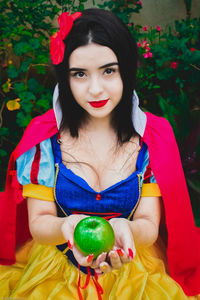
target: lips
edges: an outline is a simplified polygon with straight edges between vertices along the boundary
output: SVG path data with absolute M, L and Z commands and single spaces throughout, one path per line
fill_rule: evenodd
M 105 99 L 107 100 L 93 101 L 92 101 L 88 103 L 93 107 L 97 108 L 105 106 L 109 99 Z

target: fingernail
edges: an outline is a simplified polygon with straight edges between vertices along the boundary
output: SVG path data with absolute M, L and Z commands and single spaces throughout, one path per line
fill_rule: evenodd
M 117 249 L 117 252 L 119 256 L 123 256 L 124 255 L 121 249 Z
M 129 256 L 130 257 L 133 259 L 133 253 L 132 249 L 128 248 Z
M 92 255 L 90 254 L 87 259 L 87 262 L 91 262 L 93 260 L 94 256 L 92 253 Z
M 102 272 L 105 272 L 107 270 L 107 266 L 105 265 L 104 264 L 101 268 Z
M 67 241 L 69 249 L 72 249 L 72 245 L 70 241 L 68 239 L 68 243 Z

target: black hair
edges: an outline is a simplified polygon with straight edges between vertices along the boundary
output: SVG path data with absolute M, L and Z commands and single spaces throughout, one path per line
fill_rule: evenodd
M 125 24 L 114 14 L 112 12 L 96 8 L 93 8 L 84 10 L 79 18 L 75 20 L 72 28 L 69 34 L 64 41 L 65 45 L 65 52 L 63 61 L 58 65 L 54 65 L 58 82 L 59 94 L 59 99 L 63 115 L 61 125 L 61 129 L 68 128 L 72 137 L 78 137 L 78 131 L 80 127 L 86 119 L 86 114 L 84 110 L 75 100 L 72 94 L 69 83 L 69 58 L 71 54 L 76 48 L 89 44 L 90 42 L 109 47 L 114 52 L 117 57 L 119 65 L 119 69 L 123 84 L 123 91 L 122 98 L 118 105 L 115 108 L 112 115 L 112 123 L 117 133 L 118 138 L 118 142 L 123 143 L 129 140 L 134 135 L 135 131 L 132 122 L 132 97 L 136 82 L 137 60 L 137 44 Z

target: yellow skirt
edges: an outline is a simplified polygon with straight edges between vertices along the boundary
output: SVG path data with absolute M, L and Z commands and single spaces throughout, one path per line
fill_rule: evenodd
M 5 299 L 9 297 L 9 299 L 48 300 L 56 299 L 61 300 L 79 300 L 77 288 L 79 277 L 78 269 L 70 263 L 66 256 L 59 251 L 56 247 L 52 246 L 40 245 L 30 241 L 26 246 L 17 253 L 17 263 L 11 266 L 0 266 L 0 299 Z M 125 264 L 120 270 L 115 270 L 111 273 L 100 275 L 97 280 L 103 289 L 102 300 L 166 300 L 181 300 L 188 299 L 193 300 L 200 299 L 200 296 L 192 297 L 186 296 L 179 285 L 167 275 L 165 259 L 161 245 L 157 243 L 151 247 L 137 250 L 137 254 L 132 263 Z M 94 281 L 91 279 L 87 288 L 81 290 L 82 299 L 87 300 L 98 300 L 97 290 L 95 286 Z M 84 285 L 87 276 L 81 272 L 81 286 Z

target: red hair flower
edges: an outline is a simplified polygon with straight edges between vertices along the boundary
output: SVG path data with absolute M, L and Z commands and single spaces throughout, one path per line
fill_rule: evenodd
M 61 29 L 50 37 L 50 50 L 51 58 L 53 62 L 53 64 L 57 65 L 57 64 L 61 63 L 64 57 L 65 45 L 63 41 L 67 36 L 71 30 L 74 20 L 75 20 L 81 16 L 82 14 L 81 12 L 77 12 L 71 15 L 70 16 L 68 12 L 64 12 L 59 16 L 57 20 L 60 28 Z

